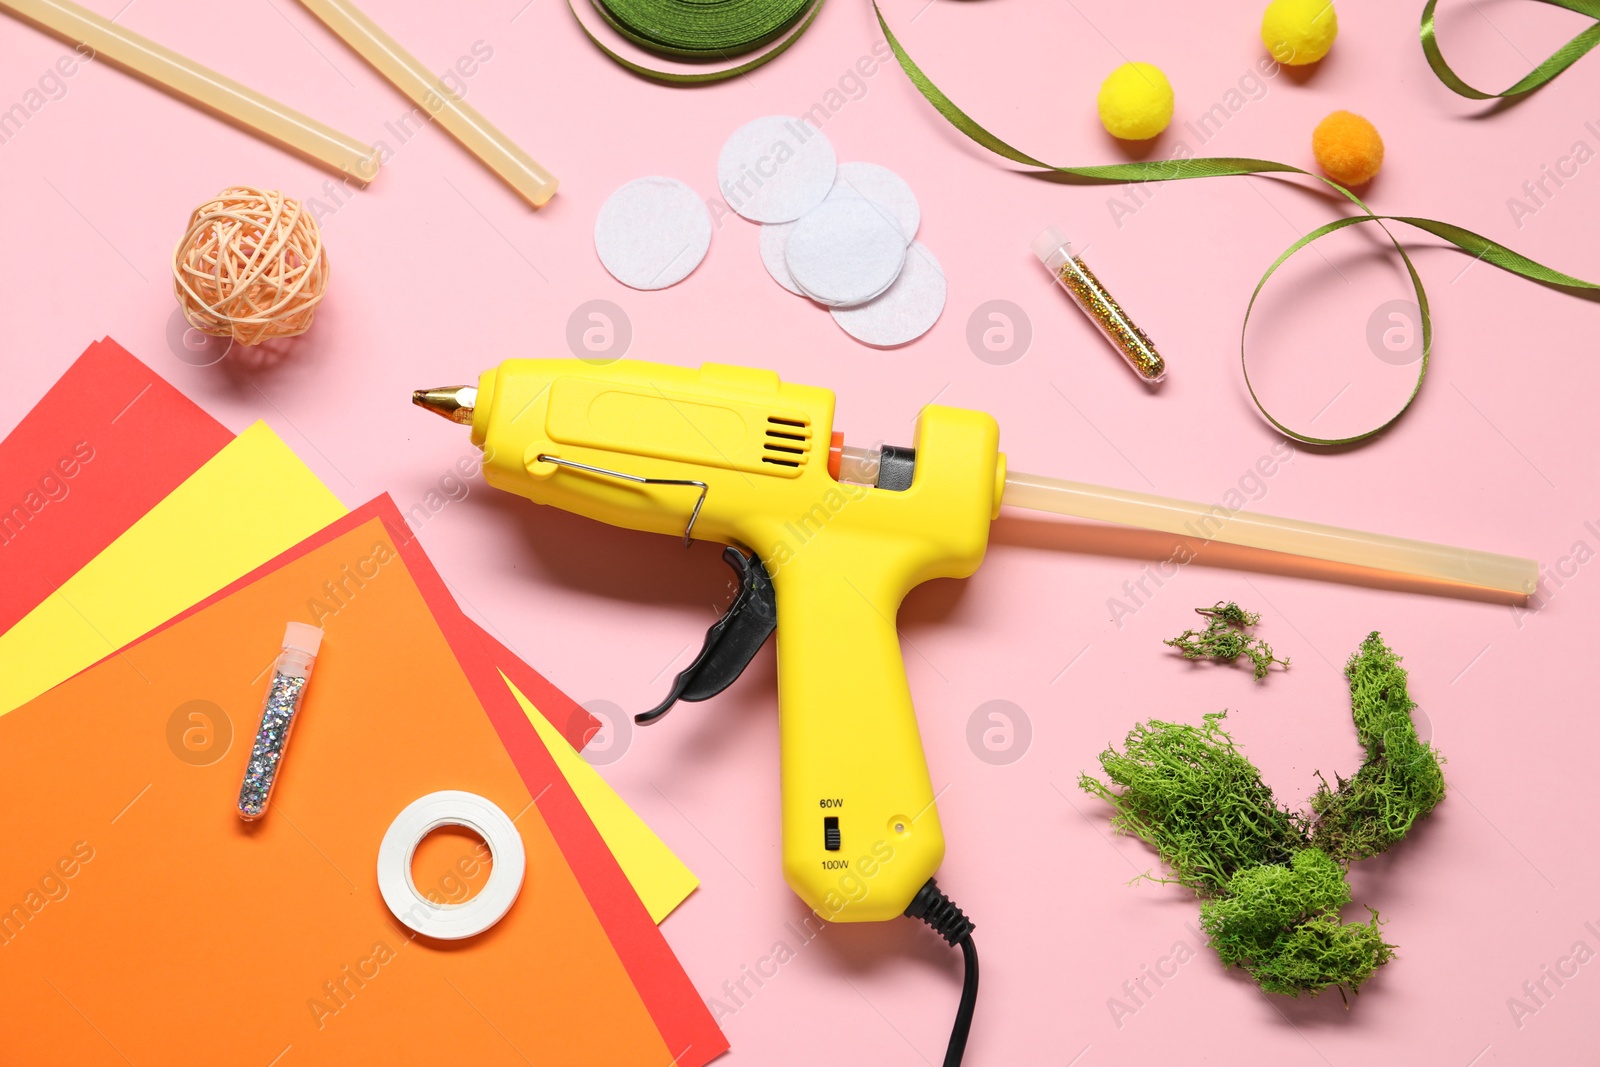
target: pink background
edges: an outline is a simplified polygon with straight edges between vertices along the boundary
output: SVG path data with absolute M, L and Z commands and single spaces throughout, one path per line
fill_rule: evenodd
M 994 412 L 1014 468 L 1216 502 L 1242 482 L 1273 513 L 1535 557 L 1563 571 L 1528 608 L 1335 583 L 1257 557 L 1212 549 L 1114 621 L 1112 601 L 1173 552 L 1173 538 L 1007 514 L 978 576 L 919 589 L 901 613 L 908 668 L 950 846 L 939 881 L 976 920 L 985 978 L 968 1063 L 1498 1063 L 1594 1061 L 1600 963 L 1589 963 L 1520 1021 L 1507 1003 L 1581 941 L 1600 951 L 1592 680 L 1598 566 L 1562 558 L 1600 548 L 1600 492 L 1587 433 L 1597 381 L 1594 304 L 1515 279 L 1410 231 L 1437 319 L 1435 363 L 1421 397 L 1394 433 L 1356 450 L 1299 454 L 1259 482 L 1248 474 L 1281 441 L 1250 407 L 1237 364 L 1239 322 L 1254 282 L 1283 246 L 1337 210 L 1303 183 L 1228 178 L 1162 186 L 1119 225 L 1109 204 L 1126 190 L 1053 186 L 991 157 L 946 126 L 894 67 L 860 80 L 823 127 L 841 157 L 889 165 L 919 193 L 925 240 L 948 273 L 949 305 L 932 333 L 899 351 L 866 349 L 764 275 L 752 224 L 725 219 L 701 268 L 674 289 L 638 294 L 606 276 L 591 250 L 592 219 L 613 188 L 643 174 L 676 175 L 710 198 L 721 141 L 750 117 L 807 111 L 882 40 L 868 5 L 834 0 L 794 50 L 746 79 L 695 91 L 630 78 L 589 46 L 560 0 L 447 4 L 370 0 L 369 12 L 438 70 L 484 41 L 494 54 L 468 81 L 468 96 L 563 180 L 555 201 L 535 214 L 438 129 L 425 130 L 323 223 L 334 277 L 313 331 L 277 362 L 186 365 L 171 346 L 170 252 L 193 205 L 240 181 L 327 200 L 322 172 L 99 64 L 83 68 L 0 149 L 4 370 L 0 425 L 12 425 L 90 340 L 110 333 L 236 430 L 264 417 L 350 506 L 390 491 L 466 609 L 580 701 L 637 710 L 653 703 L 726 599 L 717 550 L 597 527 L 482 488 L 432 514 L 423 502 L 469 448 L 465 436 L 407 405 L 410 388 L 464 381 L 509 355 L 567 355 L 567 317 L 593 298 L 619 304 L 632 324 L 631 356 L 687 364 L 710 358 L 755 365 L 840 391 L 840 427 L 855 440 L 908 440 L 918 408 L 932 399 Z M 1445 90 L 1427 69 L 1415 37 L 1419 3 L 1342 2 L 1340 41 L 1318 70 L 1269 79 L 1202 149 L 1184 126 L 1223 100 L 1260 59 L 1258 0 L 1195 4 L 889 1 L 885 11 L 907 48 L 958 103 L 1019 148 L 1070 165 L 1126 159 L 1092 114 L 1098 80 L 1126 57 L 1160 64 L 1178 89 L 1177 120 L 1157 147 L 1308 163 L 1311 126 L 1337 106 L 1367 114 L 1386 136 L 1389 161 L 1368 194 L 1376 210 L 1441 217 L 1593 279 L 1600 162 L 1591 162 L 1519 225 L 1506 202 L 1581 141 L 1600 151 L 1600 57 L 1591 56 L 1534 98 L 1494 114 Z M 1347 1012 L 1338 997 L 1266 998 L 1200 946 L 1196 902 L 1174 887 L 1124 884 L 1156 861 L 1140 842 L 1109 837 L 1106 810 L 1073 785 L 1103 746 L 1149 715 L 1191 721 L 1218 707 L 1284 801 L 1299 803 L 1326 774 L 1359 763 L 1339 666 L 1373 628 L 1406 657 L 1424 728 L 1447 756 L 1451 795 L 1410 842 L 1353 872 L 1357 902 L 1380 908 L 1399 952 Z M 959 990 L 958 958 L 912 922 L 830 929 L 802 948 L 786 924 L 806 914 L 778 871 L 775 680 L 770 648 L 730 693 L 613 744 L 605 775 L 698 873 L 704 885 L 663 927 L 700 991 L 738 1009 L 722 1019 L 738 1064 L 939 1062 Z M 1365 340 L 1372 310 L 1410 291 L 1365 227 L 1306 250 L 1268 291 L 1251 330 L 1253 364 L 1285 415 L 1318 432 L 1349 431 L 1404 394 L 1407 373 L 1375 358 Z M 378 140 L 409 105 L 292 2 L 142 1 L 122 21 L 363 139 Z M 1514 0 L 1446 1 L 1440 20 L 1446 51 L 1473 84 L 1507 86 L 1585 24 L 1572 14 Z M 1108 351 L 1027 252 L 1031 236 L 1059 221 L 1169 359 L 1170 381 L 1151 394 Z M 1187 665 L 1159 644 L 1219 597 L 1263 611 L 1262 633 L 1295 667 L 1259 686 L 1243 670 Z M 16 22 L 0 21 L 0 108 L 22 100 L 67 47 Z M 1005 366 L 979 360 L 966 342 L 968 317 L 995 298 L 1020 305 L 1033 327 L 1029 350 Z M 985 763 L 967 742 L 975 709 L 997 699 L 1022 709 L 1032 738 L 1014 763 Z M 738 1004 L 721 991 L 782 940 L 798 953 Z M 1181 944 L 1196 955 L 1136 1003 L 1122 990 Z

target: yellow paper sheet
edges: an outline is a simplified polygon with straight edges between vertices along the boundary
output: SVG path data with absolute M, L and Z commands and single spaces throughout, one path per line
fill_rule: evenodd
M 698 886 L 698 879 L 609 785 L 598 772 L 567 744 L 553 725 L 502 672 L 502 676 L 614 856 L 655 922 L 659 923 Z
M 244 431 L 0 638 L 0 715 L 9 712 L 153 629 L 344 515 L 347 510 L 266 424 L 259 422 Z M 652 917 L 658 922 L 696 887 L 697 879 L 513 686 L 515 694 Z
M 342 516 L 346 509 L 265 423 L 257 422 L 238 436 L 0 638 L 0 714 L 9 712 L 139 637 Z

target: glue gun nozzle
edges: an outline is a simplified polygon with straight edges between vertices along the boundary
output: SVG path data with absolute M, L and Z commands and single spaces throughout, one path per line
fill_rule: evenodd
M 478 389 L 473 386 L 454 386 L 417 390 L 413 392 L 413 403 L 458 424 L 468 425 L 472 424 Z

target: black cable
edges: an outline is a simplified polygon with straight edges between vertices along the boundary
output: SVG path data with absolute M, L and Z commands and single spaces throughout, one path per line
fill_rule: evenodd
M 943 1067 L 959 1067 L 962 1060 L 974 1013 L 977 998 L 979 975 L 978 958 L 973 940 L 969 934 L 959 942 L 964 956 L 964 975 L 963 988 Z
M 971 935 L 974 925 L 955 904 L 939 890 L 935 880 L 931 878 L 919 891 L 905 912 L 907 916 L 920 919 L 953 946 L 960 945 L 964 959 L 964 973 L 963 988 L 943 1067 L 960 1067 L 963 1057 L 975 1010 L 979 981 L 979 967 L 976 949 Z

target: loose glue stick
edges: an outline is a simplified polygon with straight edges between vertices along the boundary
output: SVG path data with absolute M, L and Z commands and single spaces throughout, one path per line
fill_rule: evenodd
M 361 11 L 351 0 L 301 0 L 301 4 L 416 104 L 420 105 L 446 130 L 535 208 L 544 205 L 556 191 L 558 180 L 447 85 Z
M 292 109 L 69 0 L 0 0 L 1 10 L 88 49 L 88 58 L 103 58 L 177 96 L 330 167 L 338 169 L 364 185 L 372 180 L 379 164 L 377 150 Z
M 253 822 L 265 813 L 323 636 L 321 628 L 291 621 L 286 627 L 282 651 L 275 662 L 259 725 L 238 799 L 237 810 L 242 819 Z
M 1082 258 L 1075 253 L 1059 229 L 1052 226 L 1037 236 L 1032 243 L 1033 251 L 1083 312 L 1141 378 L 1150 383 L 1162 382 L 1165 374 L 1164 362 L 1151 341 L 1127 315 L 1101 284 Z

